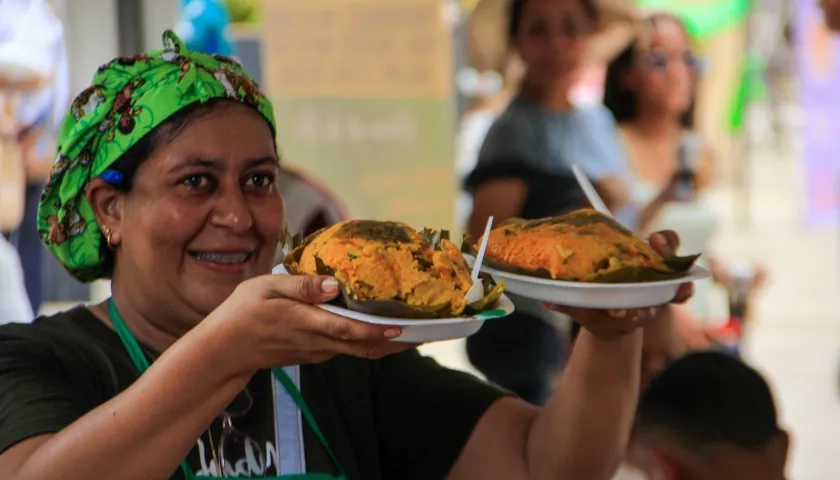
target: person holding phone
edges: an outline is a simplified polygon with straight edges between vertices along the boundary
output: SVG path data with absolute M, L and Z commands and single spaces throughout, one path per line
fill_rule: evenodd
M 642 206 L 637 228 L 641 234 L 667 225 L 680 233 L 685 253 L 705 253 L 699 262 L 712 271 L 714 280 L 729 290 L 733 288 L 732 266 L 708 256 L 709 244 L 719 225 L 719 216 L 708 190 L 714 180 L 715 158 L 713 148 L 695 131 L 694 116 L 695 93 L 702 66 L 692 51 L 689 35 L 683 22 L 674 14 L 654 13 L 644 19 L 636 39 L 608 65 L 604 104 L 614 115 L 618 124 L 618 130 L 635 182 L 631 190 L 633 201 Z M 711 299 L 712 282 L 706 281 L 696 283 L 697 294 L 686 310 L 675 309 L 673 313 L 688 322 L 699 320 L 705 323 L 718 311 L 725 311 L 725 304 L 715 309 Z M 754 292 L 767 274 L 759 266 L 755 270 L 749 292 Z

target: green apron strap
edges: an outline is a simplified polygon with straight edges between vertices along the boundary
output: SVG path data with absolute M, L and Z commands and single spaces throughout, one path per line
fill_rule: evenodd
M 273 368 L 272 371 L 275 376 L 283 386 L 298 406 L 305 419 L 334 464 L 342 477 L 346 476 L 344 471 L 328 444 L 326 439 L 316 421 L 301 393 L 294 382 L 282 368 Z
M 151 366 L 141 347 L 134 336 L 130 331 L 118 311 L 113 300 L 111 298 L 108 303 L 109 312 L 112 323 L 115 329 L 134 364 L 141 374 Z
M 108 302 L 109 313 L 114 327 L 126 350 L 135 366 L 141 375 L 151 366 L 139 343 L 129 329 L 120 315 L 112 298 Z M 180 466 L 186 480 L 196 478 L 185 459 Z

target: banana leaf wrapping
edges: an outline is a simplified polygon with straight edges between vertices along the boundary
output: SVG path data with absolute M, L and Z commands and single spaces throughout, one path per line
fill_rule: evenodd
M 484 297 L 476 302 L 465 304 L 461 311 L 454 310 L 451 301 L 435 305 L 417 305 L 395 298 L 361 299 L 351 285 L 338 278 L 341 294 L 329 303 L 358 312 L 384 317 L 411 319 L 434 319 L 467 316 L 495 308 L 505 288 L 504 282 L 495 282 L 490 275 L 482 273 L 480 279 L 484 288 Z M 307 274 L 301 270 L 301 258 L 305 248 L 325 233 L 329 226 L 304 238 L 299 235 L 292 235 L 286 230 L 284 237 L 284 256 L 282 263 L 289 273 L 296 275 Z M 390 222 L 380 222 L 357 220 L 355 223 L 357 238 L 372 240 L 379 238 L 402 237 L 403 233 Z M 424 229 L 418 233 L 424 243 L 436 250 L 441 250 L 441 240 L 450 238 L 446 230 Z M 323 275 L 336 276 L 336 270 L 316 254 L 315 261 L 317 273 Z
M 688 275 L 700 255 L 678 256 L 661 256 L 642 240 L 610 217 L 590 209 L 582 209 L 563 216 L 531 220 L 513 218 L 501 223 L 493 229 L 484 258 L 484 265 L 500 271 L 551 280 L 593 283 L 641 283 L 682 278 Z M 510 248 L 519 238 L 523 238 L 532 230 L 540 230 L 542 245 L 538 243 L 532 248 L 515 248 L 520 252 L 527 252 L 533 255 L 541 248 L 550 255 L 562 245 L 576 245 L 567 252 L 569 260 L 579 251 L 586 250 L 586 260 L 574 259 L 585 263 L 573 272 L 553 272 L 543 267 L 529 268 L 515 262 L 499 260 L 517 256 L 509 253 L 506 257 L 502 253 L 515 251 Z M 463 253 L 475 256 L 478 247 L 468 235 L 464 235 L 461 249 Z M 644 262 L 648 265 L 632 264 Z

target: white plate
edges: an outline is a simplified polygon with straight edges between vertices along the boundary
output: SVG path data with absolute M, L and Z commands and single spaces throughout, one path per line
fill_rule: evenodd
M 514 311 L 514 306 L 511 300 L 503 294 L 495 308 L 472 316 L 451 318 L 433 319 L 411 319 L 384 317 L 357 312 L 341 307 L 329 304 L 323 304 L 318 307 L 335 314 L 371 324 L 400 326 L 403 334 L 391 341 L 409 343 L 424 343 L 462 338 L 469 336 L 477 332 L 486 320 L 505 317 Z M 281 264 L 273 269 L 274 274 L 288 274 Z
M 648 282 L 630 283 L 613 283 L 609 284 L 559 281 L 510 273 L 483 266 L 481 270 L 497 279 L 503 279 L 507 285 L 506 291 L 524 297 L 564 306 L 604 309 L 621 309 L 651 307 L 665 304 L 672 300 L 678 291 L 679 285 L 707 278 L 711 275 L 705 268 L 695 265 L 687 276 L 678 279 Z M 466 255 L 468 263 L 472 264 L 473 258 Z

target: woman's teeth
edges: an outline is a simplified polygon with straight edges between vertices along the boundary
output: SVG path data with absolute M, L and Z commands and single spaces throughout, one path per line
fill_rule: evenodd
M 197 252 L 192 254 L 197 260 L 217 263 L 230 264 L 242 263 L 248 259 L 251 255 L 251 253 L 228 254 L 214 253 L 205 253 Z

